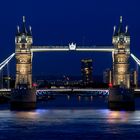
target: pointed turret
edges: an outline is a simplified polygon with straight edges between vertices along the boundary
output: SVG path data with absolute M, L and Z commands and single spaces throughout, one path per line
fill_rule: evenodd
M 32 27 L 30 25 L 29 28 L 28 35 L 31 36 L 32 36 Z
M 117 36 L 121 34 L 125 34 L 125 30 L 123 28 L 123 19 L 121 15 L 120 17 L 120 21 L 118 27 L 114 26 L 113 36 Z
M 23 34 L 27 34 L 26 25 L 25 16 L 23 16 L 23 21 L 22 28 L 22 32 Z
M 113 44 L 117 44 L 115 46 L 119 45 L 118 44 L 118 43 L 125 44 L 123 43 L 128 43 L 129 45 L 130 41 L 130 36 L 128 30 L 128 26 L 124 27 L 123 24 L 123 20 L 121 15 L 120 17 L 120 21 L 117 29 L 115 25 L 114 28 L 112 42 Z
M 21 27 L 17 26 L 17 31 L 16 36 L 19 36 L 20 34 L 20 28 Z
M 116 36 L 117 34 L 116 30 L 116 26 L 114 26 L 113 31 L 113 36 Z
M 112 43 L 117 45 L 119 43 L 128 43 L 129 45 L 130 41 L 130 36 L 128 30 L 128 26 L 124 27 L 123 25 L 123 21 L 122 16 L 120 16 L 120 20 L 118 28 L 117 28 L 114 26 L 113 36 L 112 41 Z
M 122 20 L 122 16 L 120 16 L 120 21 L 118 30 L 118 34 L 124 33 L 123 30 Z
M 130 36 L 128 30 L 128 26 L 126 26 L 125 30 L 125 34 L 126 36 Z
M 27 26 L 26 25 L 25 16 L 23 16 L 22 24 L 21 27 L 17 26 L 16 40 L 14 41 L 17 43 L 21 43 L 26 44 L 27 43 L 32 44 L 33 40 L 32 39 L 32 29 L 30 25 L 28 29 L 26 28 Z

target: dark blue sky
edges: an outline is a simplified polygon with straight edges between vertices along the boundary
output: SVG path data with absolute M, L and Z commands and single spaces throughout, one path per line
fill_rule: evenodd
M 4 1 L 0 2 L 0 46 L 1 50 L 0 57 L 0 61 L 1 61 L 13 52 L 15 48 L 15 44 L 14 42 L 15 38 L 16 26 L 21 23 L 23 14 L 26 18 L 27 24 L 32 26 L 33 32 L 34 45 L 66 45 L 71 42 L 75 42 L 79 45 L 112 45 L 112 38 L 113 26 L 119 24 L 119 18 L 122 14 L 124 24 L 129 25 L 129 31 L 131 35 L 131 51 L 135 54 L 140 58 L 139 48 L 140 46 L 140 1 L 138 0 L 128 1 L 130 0 L 82 0 L 22 0 L 24 1 L 16 0 L 11 1 L 9 0 Z M 80 59 L 85 58 L 92 58 L 93 60 L 94 74 L 101 74 L 104 69 L 111 66 L 111 54 L 107 53 L 76 53 L 72 52 L 68 53 L 53 52 L 49 53 L 45 52 L 43 53 L 38 53 L 34 54 L 33 67 L 33 74 L 39 75 L 40 74 L 44 75 L 57 74 L 63 74 L 80 75 Z M 15 71 L 15 67 L 12 67 L 14 63 L 13 61 L 11 65 L 11 72 Z

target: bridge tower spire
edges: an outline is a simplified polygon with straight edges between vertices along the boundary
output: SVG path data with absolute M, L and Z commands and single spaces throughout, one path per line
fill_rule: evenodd
M 113 33 L 112 42 L 113 43 L 115 50 L 114 48 L 113 57 L 113 61 L 114 59 L 113 66 L 113 84 L 114 86 L 119 85 L 123 85 L 128 88 L 130 87 L 130 74 L 129 65 L 130 49 L 130 36 L 128 32 L 128 27 L 127 25 L 125 29 L 123 28 L 122 19 L 122 15 L 120 18 L 120 22 L 118 27 L 118 31 L 115 31 L 114 35 Z

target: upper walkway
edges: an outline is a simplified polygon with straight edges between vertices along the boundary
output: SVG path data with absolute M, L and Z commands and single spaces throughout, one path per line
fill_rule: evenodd
M 53 51 L 83 51 L 94 52 L 92 51 L 99 52 L 112 52 L 114 51 L 114 47 L 112 46 L 76 46 L 76 44 L 72 43 L 67 46 L 32 46 L 31 51 L 34 52 L 38 52 Z

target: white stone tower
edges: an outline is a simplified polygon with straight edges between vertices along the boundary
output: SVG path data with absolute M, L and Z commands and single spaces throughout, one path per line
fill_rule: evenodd
M 124 30 L 122 22 L 122 15 L 120 18 L 120 21 L 118 29 L 116 31 L 116 26 L 114 27 L 114 31 L 112 41 L 113 44 L 115 49 L 113 53 L 113 84 L 114 86 L 121 85 L 125 86 L 126 88 L 130 88 L 130 74 L 129 65 L 130 49 L 130 36 L 128 32 L 128 26 L 125 27 L 125 30 Z

